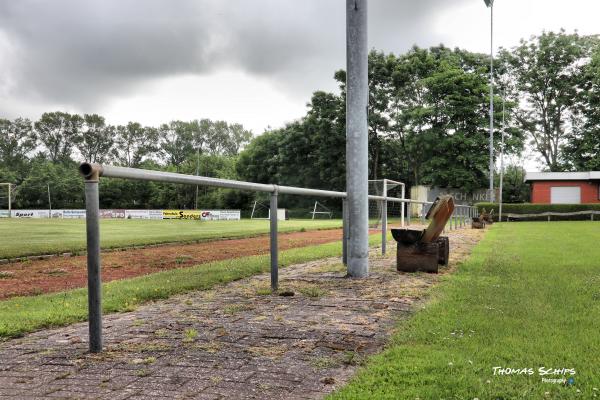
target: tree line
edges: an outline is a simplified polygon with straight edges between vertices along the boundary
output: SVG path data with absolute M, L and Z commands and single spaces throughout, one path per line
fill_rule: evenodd
M 241 125 L 205 120 L 185 122 L 174 121 L 156 128 L 133 123 L 112 128 L 98 115 L 81 116 L 58 112 L 44 114 L 36 123 L 23 119 L 0 120 L 0 181 L 18 182 L 21 195 L 16 204 L 29 207 L 43 204 L 45 193 L 39 189 L 47 182 L 63 188 L 65 207 L 81 183 L 78 177 L 64 182 L 60 176 L 76 176 L 73 159 L 78 159 L 252 181 L 336 190 L 345 189 L 345 70 L 338 70 L 333 75 L 340 88 L 338 93 L 316 91 L 307 105 L 308 110 L 305 116 L 280 128 L 269 130 L 253 138 Z M 488 145 L 490 58 L 486 55 L 440 45 L 426 49 L 415 47 L 400 55 L 373 50 L 369 54 L 369 89 L 368 122 L 370 179 L 386 178 L 403 181 L 409 186 L 421 184 L 472 190 L 487 187 L 489 158 Z M 494 63 L 494 141 L 496 157 L 500 151 L 501 133 L 505 135 L 504 151 L 512 161 L 506 169 L 504 201 L 519 202 L 527 200 L 528 190 L 524 183 L 523 154 L 534 154 L 549 171 L 600 170 L 600 47 L 598 37 L 560 31 L 543 33 L 521 42 L 511 49 L 501 49 Z M 139 182 L 104 180 L 101 187 L 103 205 L 113 207 L 195 207 L 195 189 Z M 201 207 L 225 207 L 248 208 L 253 195 L 201 188 Z M 282 198 L 282 205 L 289 207 L 303 205 L 310 199 Z
M 47 112 L 34 122 L 24 118 L 0 119 L 0 182 L 9 182 L 17 185 L 15 206 L 25 208 L 47 208 L 50 201 L 55 208 L 77 208 L 83 206 L 82 181 L 77 172 L 77 163 L 83 160 L 125 166 L 231 178 L 235 178 L 235 159 L 240 149 L 249 142 L 253 134 L 241 125 L 206 119 L 187 121 L 172 121 L 156 127 L 144 126 L 136 122 L 114 126 L 107 124 L 104 117 L 96 114 L 79 115 L 62 112 Z M 203 190 L 197 196 L 194 188 L 117 180 L 102 180 L 101 187 L 102 207 L 177 208 L 193 208 L 198 201 L 205 207 L 216 207 L 226 203 L 226 192 Z
M 370 179 L 389 178 L 406 182 L 409 186 L 421 184 L 470 190 L 487 187 L 489 180 L 489 56 L 441 46 L 426 49 L 415 47 L 400 56 L 372 50 L 369 55 L 369 89 L 368 122 Z M 512 49 L 501 49 L 494 63 L 494 135 L 495 156 L 499 156 L 502 131 L 505 136 L 504 152 L 513 161 L 506 169 L 504 201 L 521 202 L 528 200 L 528 187 L 524 183 L 524 155 L 534 155 L 548 171 L 600 170 L 600 43 L 597 36 L 581 36 L 560 31 L 543 33 L 522 41 Z M 284 182 L 296 185 L 343 190 L 345 186 L 345 71 L 340 70 L 333 75 L 340 87 L 340 93 L 315 92 L 308 104 L 309 109 L 305 117 L 282 128 L 272 130 L 253 140 L 240 156 L 238 168 L 248 180 L 263 182 Z

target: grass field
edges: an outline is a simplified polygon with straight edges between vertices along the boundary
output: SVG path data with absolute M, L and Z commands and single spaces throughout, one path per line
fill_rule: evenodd
M 455 274 L 449 275 L 432 292 L 431 300 L 424 310 L 399 325 L 387 349 L 371 359 L 351 383 L 333 395 L 331 399 L 361 399 L 370 398 L 393 399 L 567 399 L 600 397 L 600 329 L 600 224 L 589 222 L 520 222 L 494 225 L 470 257 Z M 565 379 L 573 378 L 572 384 L 548 383 L 541 379 Z M 521 373 L 499 374 L 495 367 L 518 369 Z
M 115 281 L 103 284 L 102 295 L 103 313 L 107 313 L 133 310 L 140 304 L 148 301 L 167 298 L 175 294 L 196 290 L 206 290 L 218 285 L 269 271 L 270 264 L 268 255 L 259 255 L 232 259 L 204 264 L 189 268 L 176 269 L 124 280 Z M 87 319 L 87 289 L 77 289 L 64 292 L 44 295 L 13 298 L 0 302 L 0 338 L 15 337 L 38 329 L 65 325 Z M 280 267 L 303 262 L 341 255 L 341 241 L 319 245 L 281 251 L 279 258 Z M 369 237 L 370 246 L 381 243 L 381 235 L 375 234 Z
M 247 237 L 269 233 L 269 220 L 213 221 L 200 222 L 196 221 L 166 220 L 117 220 L 103 219 L 101 223 L 101 248 L 109 248 L 169 242 Z M 34 219 L 18 219 L 0 219 L 0 237 L 9 239 L 0 241 L 0 259 L 29 255 L 79 251 L 85 250 L 85 220 L 58 219 L 54 220 Z M 336 228 L 342 227 L 342 220 L 289 220 L 279 222 L 279 232 Z

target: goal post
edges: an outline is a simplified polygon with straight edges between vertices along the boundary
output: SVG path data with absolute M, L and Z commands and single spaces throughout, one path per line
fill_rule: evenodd
M 399 218 L 401 227 L 405 226 L 404 216 L 407 203 L 403 202 L 390 202 L 386 200 L 378 200 L 374 201 L 369 201 L 369 211 L 370 227 L 381 230 L 382 240 L 381 248 L 382 254 L 386 254 L 387 240 L 388 222 L 395 223 L 395 218 Z M 394 198 L 405 199 L 406 190 L 403 182 L 387 179 L 368 180 L 370 195 L 380 196 L 386 198 L 392 197 Z
M 326 217 L 331 220 L 333 214 L 332 210 L 327 207 L 318 201 L 315 201 L 314 206 L 312 212 L 311 210 L 312 218 L 310 219 L 314 220 L 317 215 L 321 216 L 321 215 Z
M 383 221 L 383 213 L 385 212 L 388 220 L 399 220 L 401 226 L 405 227 L 405 213 L 409 203 L 401 203 L 382 201 L 369 201 L 369 212 L 370 226 L 378 228 Z M 403 182 L 387 179 L 368 180 L 369 190 L 369 195 L 398 198 L 405 199 L 406 193 L 406 188 Z
M 10 218 L 12 214 L 12 205 L 14 193 L 14 185 L 11 183 L 0 183 L 0 218 L 7 217 L 5 218 Z M 6 207 L 6 210 L 3 208 Z

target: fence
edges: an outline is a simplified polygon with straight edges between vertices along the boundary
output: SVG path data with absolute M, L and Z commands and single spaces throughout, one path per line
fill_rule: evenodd
M 585 211 L 565 212 L 547 212 L 526 214 L 506 213 L 503 215 L 506 217 L 506 221 L 510 223 L 511 217 L 513 220 L 542 218 L 546 217 L 549 222 L 551 221 L 551 217 L 573 217 L 589 215 L 591 221 L 594 221 L 594 215 L 600 215 L 600 211 L 596 210 L 589 210 Z
M 112 166 L 104 166 L 88 163 L 82 163 L 79 170 L 85 179 L 86 222 L 88 279 L 88 292 L 90 352 L 98 352 L 102 350 L 101 305 L 100 252 L 100 242 L 99 221 L 100 217 L 98 184 L 100 177 L 104 177 L 174 183 L 178 184 L 199 185 L 268 193 L 270 194 L 270 210 L 278 210 L 278 194 L 284 194 L 336 198 L 342 200 L 343 227 L 342 232 L 342 260 L 346 265 L 348 249 L 347 243 L 349 238 L 348 209 L 346 202 L 347 193 L 343 192 L 264 184 L 173 173 Z M 278 287 L 278 247 L 277 238 L 278 222 L 277 213 L 271 212 L 269 216 L 270 226 L 270 260 L 271 288 L 275 291 Z M 412 202 L 408 199 L 369 195 L 368 199 L 372 201 L 380 201 L 385 208 L 388 202 L 407 204 Z M 387 241 L 387 213 L 384 212 L 382 222 L 382 247 L 382 252 L 385 253 L 385 245 Z M 430 202 L 418 202 L 424 205 L 430 205 Z M 424 220 L 425 213 L 421 215 Z M 455 220 L 455 229 L 457 224 Z

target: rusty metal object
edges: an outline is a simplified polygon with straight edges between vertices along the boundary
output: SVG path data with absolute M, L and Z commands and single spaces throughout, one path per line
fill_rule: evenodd
M 489 214 L 487 213 L 485 208 L 483 208 L 479 216 L 480 217 L 477 217 L 473 218 L 472 223 L 471 225 L 473 229 L 484 229 L 486 225 L 491 223 L 493 222 L 488 222 L 490 219 Z
M 397 270 L 404 272 L 412 272 L 421 271 L 433 273 L 437 273 L 440 265 L 447 266 L 449 258 L 449 241 L 448 237 L 441 237 L 440 235 L 444 229 L 448 220 L 454 211 L 454 202 L 452 196 L 441 196 L 436 199 L 425 218 L 432 218 L 429 226 L 424 230 L 396 229 L 392 229 L 392 234 L 397 243 Z
M 427 243 L 435 241 L 443 231 L 454 210 L 454 201 L 452 195 L 446 195 L 436 198 L 425 218 L 431 218 L 431 222 L 425 231 L 421 240 L 422 242 Z

